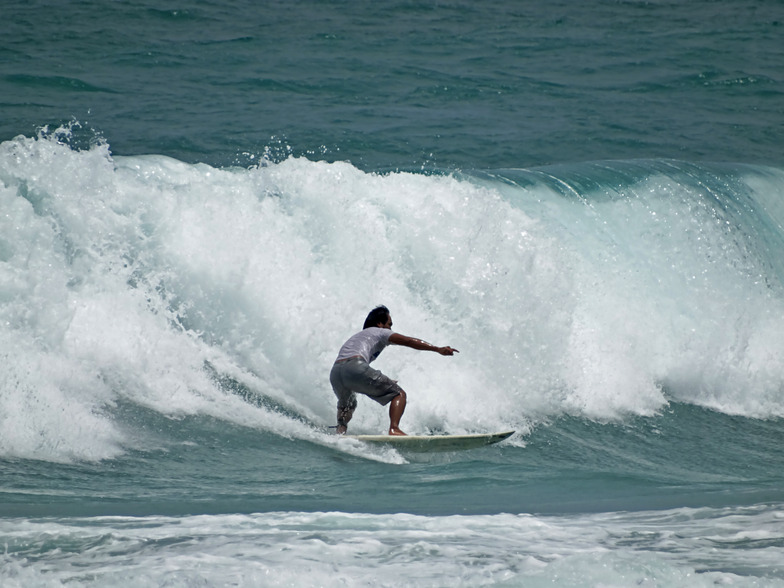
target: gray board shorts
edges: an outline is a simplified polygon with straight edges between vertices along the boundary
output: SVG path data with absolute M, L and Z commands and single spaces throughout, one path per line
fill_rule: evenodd
M 361 358 L 357 357 L 337 362 L 333 366 L 330 375 L 330 381 L 334 392 L 338 399 L 338 409 L 355 408 L 357 404 L 355 393 L 361 393 L 371 398 L 380 404 L 384 406 L 401 393 L 402 389 L 396 382 L 372 367 Z

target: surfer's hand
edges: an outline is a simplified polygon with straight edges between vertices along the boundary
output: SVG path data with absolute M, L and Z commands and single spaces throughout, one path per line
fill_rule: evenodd
M 456 349 L 447 346 L 445 347 L 441 347 L 437 349 L 437 352 L 442 355 L 447 356 L 451 356 L 455 353 L 459 353 L 460 352 Z

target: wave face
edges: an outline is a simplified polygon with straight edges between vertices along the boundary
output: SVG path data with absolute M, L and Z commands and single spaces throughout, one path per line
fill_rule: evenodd
M 671 161 L 633 161 L 560 166 L 533 171 L 505 171 L 481 174 L 509 203 L 537 220 L 537 243 L 553 243 L 538 259 L 560 276 L 549 297 L 536 285 L 530 285 L 532 302 L 546 307 L 546 311 L 530 313 L 530 329 L 557 334 L 554 340 L 546 335 L 536 340 L 549 342 L 557 357 L 542 355 L 539 362 L 559 368 L 550 373 L 563 395 L 556 408 L 601 419 L 626 412 L 646 414 L 672 399 L 730 413 L 764 418 L 781 415 L 781 350 L 782 259 L 784 214 L 782 172 L 776 169 L 733 165 L 697 165 Z M 538 285 L 537 275 L 525 280 Z
M 601 163 L 443 175 L 365 173 L 345 162 L 329 163 L 294 158 L 249 168 L 220 169 L 159 156 L 113 157 L 105 142 L 81 149 L 70 147 L 68 129 L 18 139 L 0 144 L 0 352 L 5 368 L 0 376 L 1 453 L 5 456 L 58 461 L 106 459 L 148 443 L 138 422 L 143 412 L 171 418 L 202 415 L 282 435 L 331 444 L 323 429 L 334 421 L 334 401 L 326 375 L 341 343 L 360 327 L 369 306 L 387 303 L 401 332 L 462 350 L 454 359 L 399 349 L 384 352 L 377 365 L 400 381 L 412 400 L 403 423 L 412 432 L 467 432 L 512 428 L 525 432 L 551 418 L 574 416 L 602 422 L 655 414 L 673 401 L 755 418 L 783 417 L 784 273 L 780 253 L 784 244 L 784 171 L 771 168 L 734 165 L 696 165 L 662 160 Z M 365 403 L 352 424 L 358 432 L 384 430 L 386 415 Z

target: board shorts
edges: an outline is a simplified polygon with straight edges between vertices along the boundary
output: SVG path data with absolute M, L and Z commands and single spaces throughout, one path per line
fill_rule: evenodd
M 355 357 L 335 362 L 330 374 L 330 382 L 338 401 L 338 409 L 352 409 L 357 406 L 356 393 L 364 394 L 382 405 L 386 405 L 403 391 L 397 383 L 379 371 L 373 368 L 361 358 Z

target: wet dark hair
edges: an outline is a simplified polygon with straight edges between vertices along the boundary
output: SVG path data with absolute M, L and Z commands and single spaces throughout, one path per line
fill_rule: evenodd
M 381 305 L 371 310 L 364 322 L 363 330 L 371 327 L 376 327 L 380 323 L 386 323 L 390 314 L 389 309 L 385 306 Z

